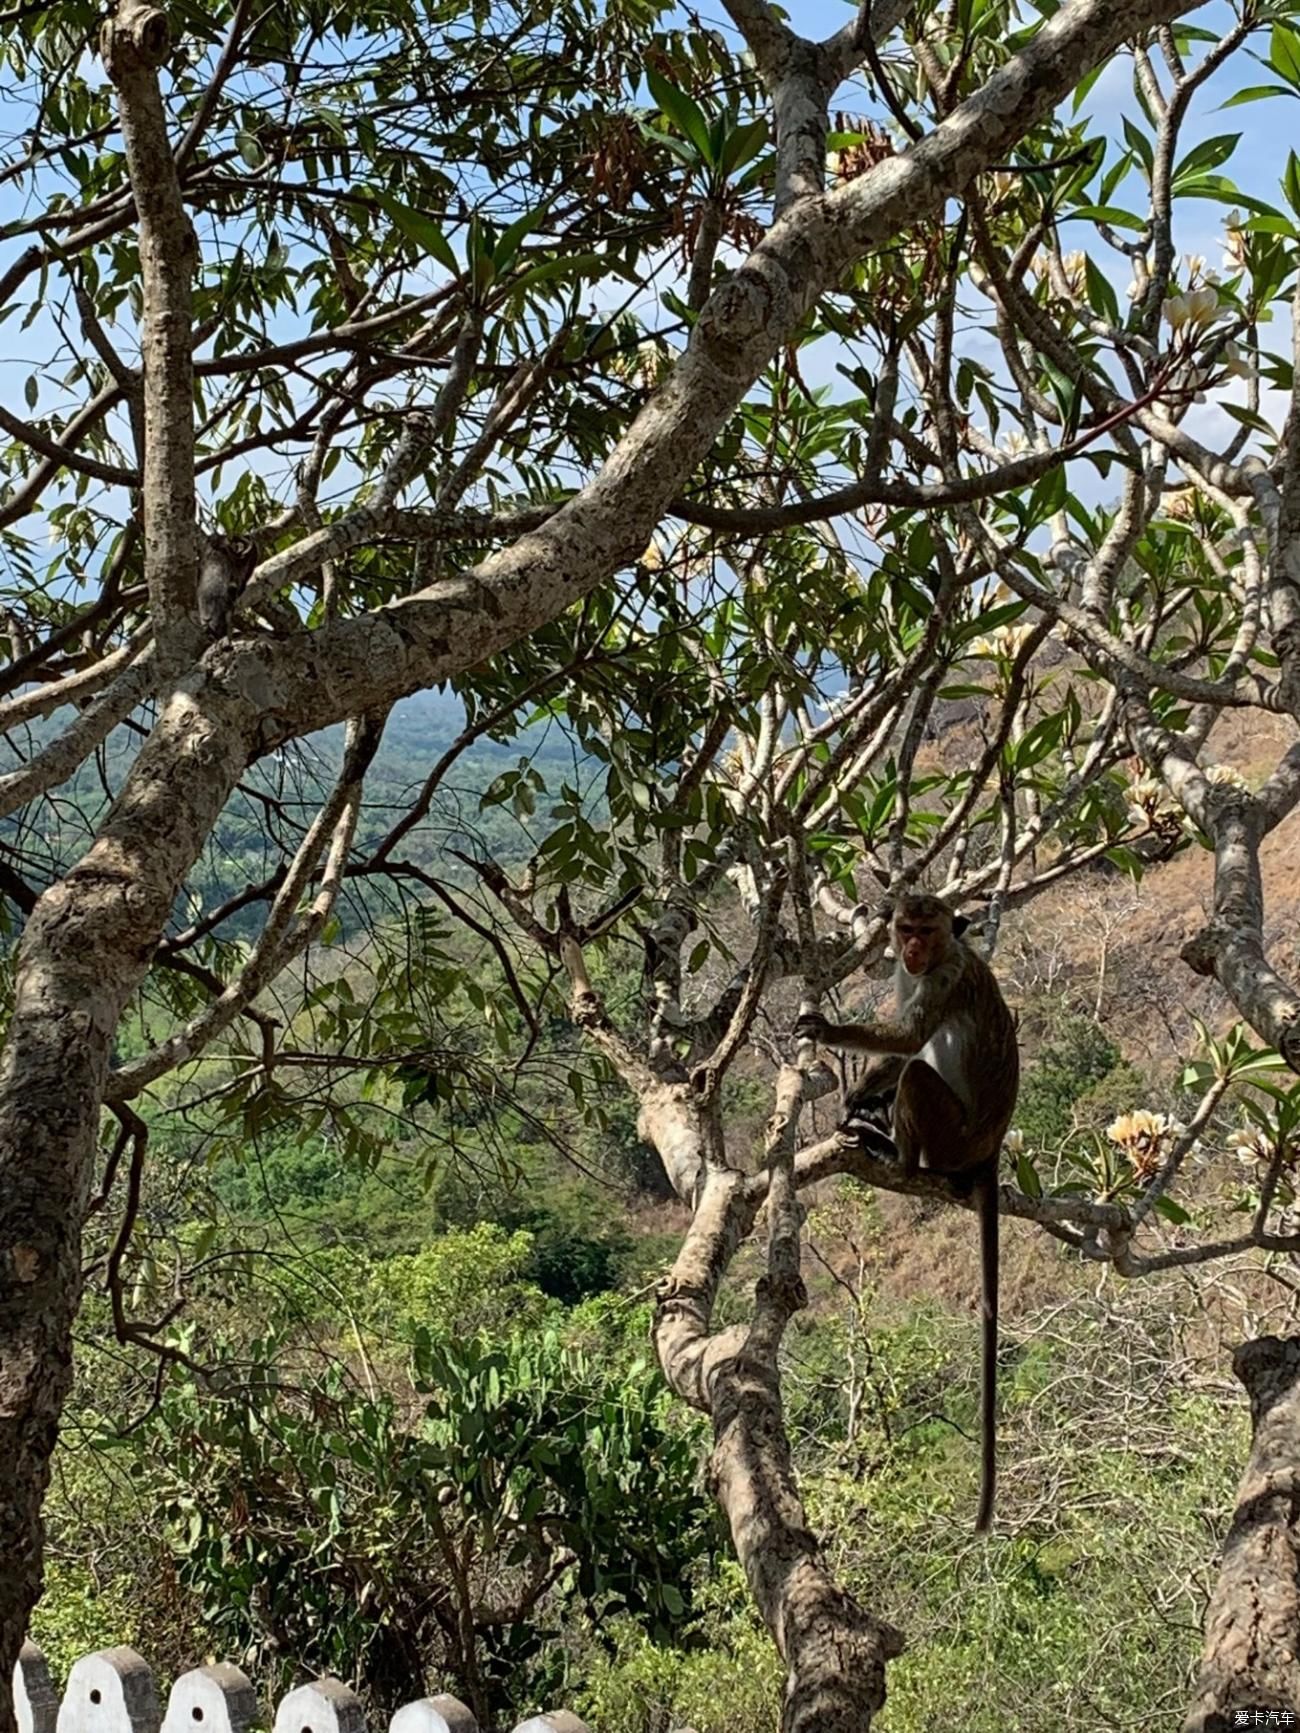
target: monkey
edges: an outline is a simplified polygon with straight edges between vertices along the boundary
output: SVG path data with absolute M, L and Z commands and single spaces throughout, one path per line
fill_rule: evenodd
M 257 562 L 257 546 L 253 538 L 246 536 L 227 537 L 219 533 L 206 536 L 201 558 L 197 595 L 198 614 L 202 630 L 213 640 L 226 636 L 231 628 L 236 601 L 247 584 Z
M 985 1533 L 991 1524 L 995 1489 L 998 1268 L 998 1161 L 1019 1091 L 1019 1060 L 1016 1025 L 989 966 L 958 936 L 965 925 L 938 896 L 911 893 L 898 899 L 892 908 L 891 931 L 896 963 L 894 1020 L 865 1024 L 833 1024 L 817 1013 L 803 1014 L 795 1025 L 795 1035 L 834 1048 L 879 1056 L 845 1100 L 845 1126 L 877 1158 L 896 1161 L 906 1178 L 922 1169 L 948 1176 L 961 1195 L 974 1195 L 980 1226 L 982 1351 L 980 1428 L 983 1472 L 975 1532 Z

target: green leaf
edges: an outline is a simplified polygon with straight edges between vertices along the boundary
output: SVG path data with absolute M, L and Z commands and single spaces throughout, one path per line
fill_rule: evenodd
M 1239 134 L 1222 135 L 1205 140 L 1195 146 L 1175 169 L 1173 177 L 1173 187 L 1176 192 L 1182 183 L 1205 174 L 1221 166 L 1231 157 L 1240 138 Z
M 1141 162 L 1149 181 L 1154 167 L 1154 146 L 1149 137 L 1126 116 L 1123 120 L 1123 128 L 1126 140 L 1135 157 Z
M 511 288 L 516 291 L 527 289 L 544 282 L 558 280 L 570 276 L 589 275 L 596 276 L 604 274 L 610 262 L 598 254 L 581 254 L 566 258 L 555 258 L 530 268 L 511 284 Z
M 718 166 L 712 155 L 708 124 L 700 108 L 687 93 L 676 88 L 653 69 L 647 69 L 646 77 L 649 90 L 661 111 L 694 146 L 701 160 L 710 167 Z
M 999 627 L 1017 619 L 1024 613 L 1029 604 L 1017 598 L 978 613 L 970 620 L 962 623 L 953 635 L 953 644 L 960 645 L 975 637 L 992 633 Z
M 1294 88 L 1300 89 L 1300 40 L 1295 31 L 1282 23 L 1276 24 L 1271 36 L 1269 62 L 1273 69 Z
M 1132 850 L 1122 845 L 1118 845 L 1106 851 L 1105 858 L 1120 867 L 1136 882 L 1140 882 L 1144 874 L 1145 866 L 1141 858 Z
M 724 175 L 731 175 L 749 164 L 767 144 L 769 135 L 767 121 L 760 119 L 732 127 L 726 135 L 720 155 L 720 168 Z
M 1023 1152 L 1017 1157 L 1016 1164 L 1017 1183 L 1023 1194 L 1032 1199 L 1040 1199 L 1043 1193 L 1041 1181 L 1028 1153 Z
M 1277 429 L 1261 416 L 1242 405 L 1237 405 L 1224 402 L 1217 406 L 1240 424 L 1271 438 L 1277 438 Z
M 1244 232 L 1274 235 L 1289 239 L 1300 239 L 1300 231 L 1293 222 L 1281 216 L 1254 216 L 1247 219 L 1240 225 Z
M 435 260 L 453 275 L 459 274 L 460 266 L 441 229 L 431 218 L 404 205 L 391 195 L 381 193 L 376 195 L 376 201 L 401 232 L 427 256 Z
M 1025 512 L 1025 522 L 1032 525 L 1044 522 L 1064 506 L 1067 490 L 1067 479 L 1065 465 L 1059 465 L 1039 478 L 1032 489 Z
M 1085 279 L 1089 303 L 1096 312 L 1116 327 L 1121 323 L 1119 303 L 1113 287 L 1089 255 L 1085 255 Z
M 1242 207 L 1264 215 L 1277 215 L 1275 208 L 1243 191 L 1227 177 L 1214 174 L 1206 174 L 1178 186 L 1179 196 L 1210 199 L 1223 204 Z
M 1186 1225 L 1191 1222 L 1192 1218 L 1188 1211 L 1167 1196 L 1162 1196 L 1155 1203 L 1153 1207 L 1156 1212 L 1166 1219 L 1179 1226 Z
M 1059 742 L 1065 725 L 1065 713 L 1060 711 L 1039 718 L 1026 732 L 1015 748 L 1015 762 L 1017 770 L 1031 767 L 1042 760 Z
M 1288 155 L 1288 160 L 1283 179 L 1283 190 L 1288 202 L 1296 213 L 1300 216 L 1300 159 L 1292 149 Z
M 551 204 L 547 201 L 522 217 L 505 229 L 499 239 L 493 253 L 498 276 L 503 275 L 513 263 L 522 240 L 540 224 L 549 213 Z
M 1247 87 L 1235 93 L 1219 106 L 1221 110 L 1243 105 L 1275 96 L 1291 96 L 1300 94 L 1283 85 L 1264 85 Z
M 1105 68 L 1106 61 L 1102 61 L 1081 79 L 1076 87 L 1073 99 L 1072 114 L 1077 115 L 1082 105 Z
M 1145 222 L 1132 213 L 1111 205 L 1082 205 L 1062 214 L 1067 219 L 1080 218 L 1106 224 L 1110 226 L 1139 232 L 1144 230 L 1146 226 Z

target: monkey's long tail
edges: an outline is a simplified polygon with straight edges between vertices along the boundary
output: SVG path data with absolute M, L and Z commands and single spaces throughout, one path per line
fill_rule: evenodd
M 991 1525 L 996 1483 L 996 1399 L 998 1355 L 999 1210 L 997 1166 L 995 1161 L 989 1165 L 976 1186 L 980 1239 L 982 1293 L 981 1298 L 982 1346 L 980 1423 L 982 1454 L 980 1499 L 975 1527 L 977 1533 L 987 1532 Z

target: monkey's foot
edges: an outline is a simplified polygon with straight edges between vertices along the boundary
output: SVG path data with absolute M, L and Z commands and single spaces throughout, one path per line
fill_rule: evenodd
M 894 1093 L 861 1094 L 850 1090 L 843 1102 L 844 1122 L 873 1126 L 886 1136 L 891 1134 Z
M 860 1148 L 877 1160 L 897 1164 L 901 1159 L 897 1144 L 870 1118 L 854 1114 L 845 1119 L 839 1128 L 840 1134 L 856 1141 Z

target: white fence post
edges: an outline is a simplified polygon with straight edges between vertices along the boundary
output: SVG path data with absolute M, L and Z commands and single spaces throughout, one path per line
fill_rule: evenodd
M 41 1649 L 31 1641 L 25 1642 L 13 1674 L 13 1694 L 18 1733 L 251 1733 L 260 1718 L 255 1687 L 239 1668 L 226 1662 L 192 1669 L 177 1678 L 170 1691 L 165 1717 L 160 1717 L 154 1677 L 146 1661 L 128 1646 L 108 1649 L 78 1659 L 71 1668 L 61 1703 Z M 368 1733 L 360 1698 L 341 1680 L 327 1675 L 289 1691 L 275 1711 L 273 1733 Z M 481 1733 L 471 1709 L 452 1695 L 441 1694 L 404 1704 L 390 1718 L 388 1733 Z M 513 1733 L 591 1733 L 584 1722 L 569 1710 L 557 1710 L 533 1715 L 517 1725 Z
M 13 1700 L 19 1733 L 55 1733 L 59 1703 L 44 1655 L 37 1645 L 29 1640 L 24 1643 L 13 1676 Z
M 160 1719 L 153 1675 L 145 1660 L 129 1647 L 116 1647 L 85 1656 L 75 1662 L 69 1673 L 56 1724 L 57 1733 L 160 1733 Z
M 479 1733 L 477 1721 L 466 1705 L 450 1695 L 440 1695 L 407 1704 L 398 1709 L 391 1719 L 388 1733 Z
M 310 1682 L 288 1693 L 281 1701 L 275 1715 L 274 1733 L 365 1733 L 365 1716 L 360 1700 L 348 1686 L 336 1678 L 326 1676 Z
M 240 1669 L 227 1662 L 188 1671 L 176 1679 L 171 1691 L 161 1733 L 245 1733 L 258 1718 L 258 1703 L 253 1685 Z

